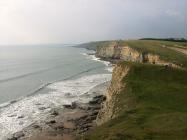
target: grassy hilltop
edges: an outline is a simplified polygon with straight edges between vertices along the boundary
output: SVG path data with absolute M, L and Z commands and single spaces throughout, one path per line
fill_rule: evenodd
M 130 40 L 128 41 L 118 41 L 119 46 L 127 45 L 139 51 L 145 52 L 150 52 L 154 54 L 159 54 L 162 59 L 170 61 L 175 61 L 183 64 L 184 69 L 177 69 L 171 68 L 167 69 L 163 66 L 156 65 L 135 63 L 129 62 L 122 62 L 117 65 L 124 67 L 128 65 L 130 68 L 128 75 L 123 80 L 125 87 L 120 93 L 116 95 L 116 100 L 115 104 L 116 108 L 119 108 L 118 117 L 100 126 L 99 126 L 89 133 L 86 137 L 87 140 L 187 140 L 187 69 L 187 59 L 186 55 L 168 48 L 171 47 L 187 49 L 187 42 L 171 42 L 167 41 L 147 40 Z M 95 46 L 103 45 L 107 47 L 108 42 L 98 42 L 96 43 L 92 43 L 92 47 Z M 130 106 L 128 110 L 125 110 L 126 106 Z
M 186 42 L 180 43 L 182 42 L 174 42 L 164 41 L 146 40 L 132 40 L 130 41 L 119 41 L 119 44 L 122 45 L 127 45 L 141 52 L 149 52 L 151 53 L 160 55 L 160 58 L 164 60 L 173 62 L 182 63 L 184 67 L 186 67 L 187 69 L 187 56 L 186 56 L 183 54 L 175 51 L 169 48 L 182 48 L 186 50 L 187 50 L 187 44 Z

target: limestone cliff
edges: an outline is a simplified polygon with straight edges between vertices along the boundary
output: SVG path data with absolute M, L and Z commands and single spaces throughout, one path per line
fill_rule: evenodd
M 156 54 L 152 54 L 147 52 L 140 52 L 128 46 L 119 46 L 116 42 L 112 42 L 107 46 L 98 46 L 96 50 L 96 56 L 101 58 L 104 59 L 121 60 L 130 61 L 134 62 L 147 63 L 161 65 L 166 65 L 174 67 L 179 67 L 179 66 L 170 62 L 165 61 L 160 59 L 160 56 Z
M 108 59 L 106 58 L 116 59 L 120 59 L 121 49 L 118 47 L 116 42 L 112 42 L 106 46 L 98 46 L 96 49 L 96 56 L 101 58 L 105 58 Z
M 127 66 L 123 67 L 119 64 L 114 68 L 113 73 L 111 83 L 106 92 L 106 100 L 103 104 L 101 109 L 97 117 L 97 119 L 96 121 L 98 125 L 102 124 L 108 121 L 116 116 L 116 114 L 117 108 L 115 108 L 116 96 L 116 95 L 120 93 L 120 92 L 125 86 L 125 85 L 122 81 L 126 75 L 127 75 L 130 68 Z

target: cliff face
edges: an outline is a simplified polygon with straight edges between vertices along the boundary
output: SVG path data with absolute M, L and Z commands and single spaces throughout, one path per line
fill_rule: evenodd
M 128 46 L 118 46 L 116 42 L 112 42 L 111 44 L 107 46 L 103 46 L 97 47 L 96 52 L 96 56 L 104 59 L 113 60 L 120 60 L 136 62 L 143 63 L 147 63 L 161 65 L 168 65 L 174 67 L 178 67 L 178 66 L 169 62 L 164 61 L 160 59 L 159 55 L 157 55 L 149 53 L 142 53 Z M 125 85 L 122 81 L 123 77 L 124 79 L 130 69 L 129 65 L 124 67 L 119 64 L 117 65 L 116 65 L 113 71 L 113 73 L 111 83 L 106 92 L 106 100 L 103 104 L 101 109 L 97 117 L 97 119 L 96 121 L 98 125 L 102 124 L 112 119 L 113 118 L 115 118 L 118 108 L 115 107 L 116 99 L 116 95 L 122 91 L 125 87 Z
M 120 60 L 136 62 L 143 63 L 147 63 L 161 65 L 167 65 L 171 67 L 175 67 L 179 68 L 180 67 L 175 64 L 161 60 L 159 55 L 148 53 L 143 53 L 136 50 L 128 46 L 118 46 L 117 43 L 113 42 L 111 44 L 107 46 L 103 46 L 97 47 L 96 52 L 96 56 L 102 58 L 102 59 L 113 60 Z M 119 64 L 117 64 L 114 69 L 113 72 L 111 83 L 106 92 L 106 100 L 103 104 L 101 109 L 97 117 L 97 119 L 96 121 L 98 125 L 102 124 L 116 117 L 118 109 L 115 105 L 116 101 L 117 103 L 116 95 L 117 95 L 125 88 L 125 84 L 122 81 L 128 73 L 130 69 L 130 66 L 122 66 Z
M 107 58 L 116 59 L 120 59 L 121 50 L 118 46 L 117 48 L 117 43 L 116 42 L 112 42 L 107 46 L 101 46 L 97 47 L 96 52 L 96 56 L 102 58 L 104 58 L 109 59 Z
M 115 108 L 116 96 L 116 95 L 120 93 L 120 92 L 125 86 L 124 82 L 123 84 L 122 82 L 123 78 L 127 75 L 130 68 L 128 66 L 124 67 L 118 65 L 114 68 L 113 73 L 111 83 L 106 92 L 106 100 L 103 104 L 101 109 L 97 117 L 97 119 L 96 121 L 98 125 L 102 124 L 108 121 L 116 116 L 116 112 L 118 109 L 119 108 Z
M 129 61 L 135 62 L 146 63 L 161 65 L 167 65 L 173 67 L 179 67 L 178 65 L 168 62 L 165 61 L 160 59 L 160 56 L 158 55 L 145 52 L 139 52 L 136 50 L 128 46 L 118 46 L 117 43 L 113 42 L 110 45 L 106 46 L 101 46 L 97 47 L 96 52 L 96 56 L 105 59 L 113 59 Z

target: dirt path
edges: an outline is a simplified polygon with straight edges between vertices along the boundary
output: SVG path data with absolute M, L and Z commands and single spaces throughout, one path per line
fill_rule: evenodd
M 168 47 L 168 48 L 182 53 L 186 55 L 187 55 L 187 49 L 177 48 L 172 47 Z

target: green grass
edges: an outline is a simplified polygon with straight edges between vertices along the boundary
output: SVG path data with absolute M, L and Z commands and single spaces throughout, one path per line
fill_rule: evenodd
M 117 97 L 117 102 L 114 103 L 116 107 L 120 108 L 118 113 L 119 117 L 116 118 L 103 125 L 98 127 L 89 133 L 86 137 L 86 139 L 91 140 L 187 140 L 187 70 L 173 69 L 165 69 L 164 67 L 160 66 L 145 64 L 141 64 L 124 62 L 120 64 L 121 66 L 129 65 L 131 68 L 127 77 L 122 81 L 128 85 L 123 90 Z
M 139 51 L 140 52 L 148 52 L 150 53 L 159 55 L 161 59 L 166 61 L 173 62 L 179 64 L 183 64 L 183 67 L 187 68 L 187 56 L 179 52 L 172 50 L 166 47 L 176 47 L 176 45 L 180 46 L 184 46 L 182 47 L 187 48 L 187 43 L 173 42 L 165 41 L 161 41 L 143 40 L 130 40 L 128 41 L 119 41 L 119 45 L 123 45 L 121 46 L 127 45 Z

